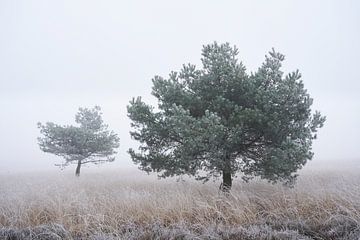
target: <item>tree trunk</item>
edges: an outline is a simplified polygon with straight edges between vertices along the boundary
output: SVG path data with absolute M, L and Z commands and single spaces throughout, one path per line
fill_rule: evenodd
M 77 168 L 76 169 L 75 176 L 79 177 L 80 175 L 81 161 L 82 160 L 78 160 Z
M 232 185 L 231 165 L 231 159 L 230 154 L 226 153 L 225 156 L 224 162 L 224 166 L 222 170 L 223 181 L 220 187 L 220 189 L 224 192 L 225 192 L 229 193 L 231 189 Z
M 224 192 L 229 192 L 232 186 L 232 177 L 230 172 L 224 170 L 223 173 L 223 182 L 221 186 L 221 190 Z

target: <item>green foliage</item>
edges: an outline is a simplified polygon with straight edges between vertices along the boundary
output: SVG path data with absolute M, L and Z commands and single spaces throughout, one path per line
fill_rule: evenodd
M 132 121 L 132 137 L 141 143 L 138 152 L 130 148 L 129 152 L 134 162 L 140 165 L 141 170 L 156 171 L 163 177 L 185 174 L 196 176 L 197 179 L 208 180 L 212 175 L 216 177 L 224 173 L 230 173 L 234 176 L 238 172 L 242 172 L 245 181 L 257 175 L 272 182 L 280 181 L 291 182 L 296 178 L 295 172 L 314 156 L 311 150 L 312 140 L 316 138 L 316 130 L 323 126 L 325 119 L 319 112 L 311 113 L 312 100 L 304 87 L 300 74 L 297 70 L 285 76 L 281 70 L 281 62 L 285 59 L 283 55 L 272 50 L 260 68 L 254 73 L 248 74 L 242 63 L 237 60 L 238 50 L 227 43 L 219 45 L 215 43 L 202 47 L 202 69 L 197 69 L 193 64 L 184 65 L 180 72 L 171 72 L 168 78 L 154 76 L 152 93 L 158 100 L 158 110 L 144 103 L 140 97 L 133 99 L 128 107 L 128 115 Z
M 66 166 L 71 163 L 77 163 L 80 161 L 81 164 L 90 163 L 94 163 L 96 164 L 104 162 L 114 161 L 113 155 L 116 154 L 115 149 L 119 147 L 119 137 L 112 131 L 108 131 L 108 126 L 104 124 L 101 115 L 101 108 L 97 106 L 91 109 L 82 108 L 81 107 L 75 117 L 76 122 L 80 126 L 62 126 L 48 121 L 45 125 L 38 123 L 38 126 L 43 137 L 38 137 L 38 142 L 41 150 L 45 152 L 54 154 L 63 157 L 66 161 L 60 166 Z

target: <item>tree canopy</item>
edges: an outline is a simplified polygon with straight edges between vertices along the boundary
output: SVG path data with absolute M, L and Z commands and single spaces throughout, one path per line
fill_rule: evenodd
M 128 115 L 132 121 L 131 136 L 141 144 L 138 150 L 130 149 L 129 152 L 133 160 L 143 170 L 148 172 L 155 171 L 162 177 L 186 174 L 193 176 L 200 180 L 208 180 L 212 177 L 223 176 L 223 187 L 229 189 L 235 174 L 240 171 L 246 181 L 257 175 L 272 182 L 280 181 L 291 184 L 296 177 L 296 171 L 312 158 L 311 145 L 318 129 L 323 126 L 325 119 L 318 111 L 312 112 L 311 107 L 313 100 L 305 88 L 298 70 L 285 75 L 280 69 L 285 56 L 273 50 L 265 58 L 264 64 L 252 73 L 247 73 L 245 66 L 237 60 L 238 49 L 228 44 L 215 43 L 202 47 L 202 69 L 197 68 L 194 64 L 185 64 L 179 72 L 170 72 L 168 79 L 156 75 L 152 80 L 153 84 L 152 93 L 158 100 L 157 108 L 144 103 L 140 97 L 134 98 L 128 107 Z
M 75 121 L 79 126 L 66 125 L 64 126 L 49 122 L 44 125 L 38 122 L 38 125 L 40 132 L 43 136 L 38 138 L 38 142 L 41 150 L 45 152 L 54 154 L 63 157 L 66 161 L 59 166 L 64 167 L 73 163 L 77 164 L 76 175 L 80 175 L 80 166 L 87 163 L 92 163 L 96 164 L 114 161 L 113 155 L 116 154 L 115 149 L 119 147 L 119 137 L 112 131 L 108 131 L 108 125 L 104 124 L 102 118 L 101 108 L 96 105 L 93 109 L 83 108 L 79 108 L 79 110 L 75 117 Z

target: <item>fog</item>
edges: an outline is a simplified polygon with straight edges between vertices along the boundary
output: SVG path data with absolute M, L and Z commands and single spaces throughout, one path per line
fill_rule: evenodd
M 151 95 L 151 78 L 155 75 L 167 76 L 170 71 L 180 69 L 183 63 L 194 63 L 200 67 L 201 46 L 215 41 L 231 43 L 239 48 L 239 58 L 243 61 L 249 72 L 257 69 L 264 60 L 264 55 L 273 47 L 285 55 L 284 72 L 300 69 L 305 86 L 314 99 L 313 110 L 319 110 L 328 118 L 313 145 L 315 155 L 311 164 L 322 166 L 360 165 L 360 154 L 358 138 L 360 134 L 360 81 L 359 77 L 360 33 L 360 3 L 356 1 L 264 1 L 124 1 L 4 1 L 0 2 L 0 100 L 0 171 L 12 172 L 56 168 L 53 164 L 61 162 L 61 158 L 41 152 L 37 144 L 39 132 L 35 123 L 50 121 L 60 124 L 74 124 L 74 116 L 78 107 L 102 106 L 104 121 L 121 137 L 116 161 L 101 167 L 134 168 L 127 151 L 131 147 L 136 147 L 137 143 L 129 138 L 130 122 L 127 117 L 126 106 L 132 97 L 141 96 L 149 102 L 157 104 Z

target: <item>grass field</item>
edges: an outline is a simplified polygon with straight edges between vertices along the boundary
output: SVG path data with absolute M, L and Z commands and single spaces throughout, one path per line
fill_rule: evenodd
M 212 239 L 360 239 L 360 176 L 357 169 L 344 171 L 339 170 L 303 171 L 295 187 L 291 189 L 278 185 L 272 185 L 259 180 L 244 184 L 240 179 L 236 179 L 230 196 L 225 196 L 218 191 L 219 181 L 203 184 L 190 179 L 179 181 L 175 179 L 159 180 L 154 176 L 134 171 L 109 170 L 98 172 L 85 169 L 81 177 L 77 179 L 69 172 L 54 171 L 50 173 L 0 174 L 0 239 Z

